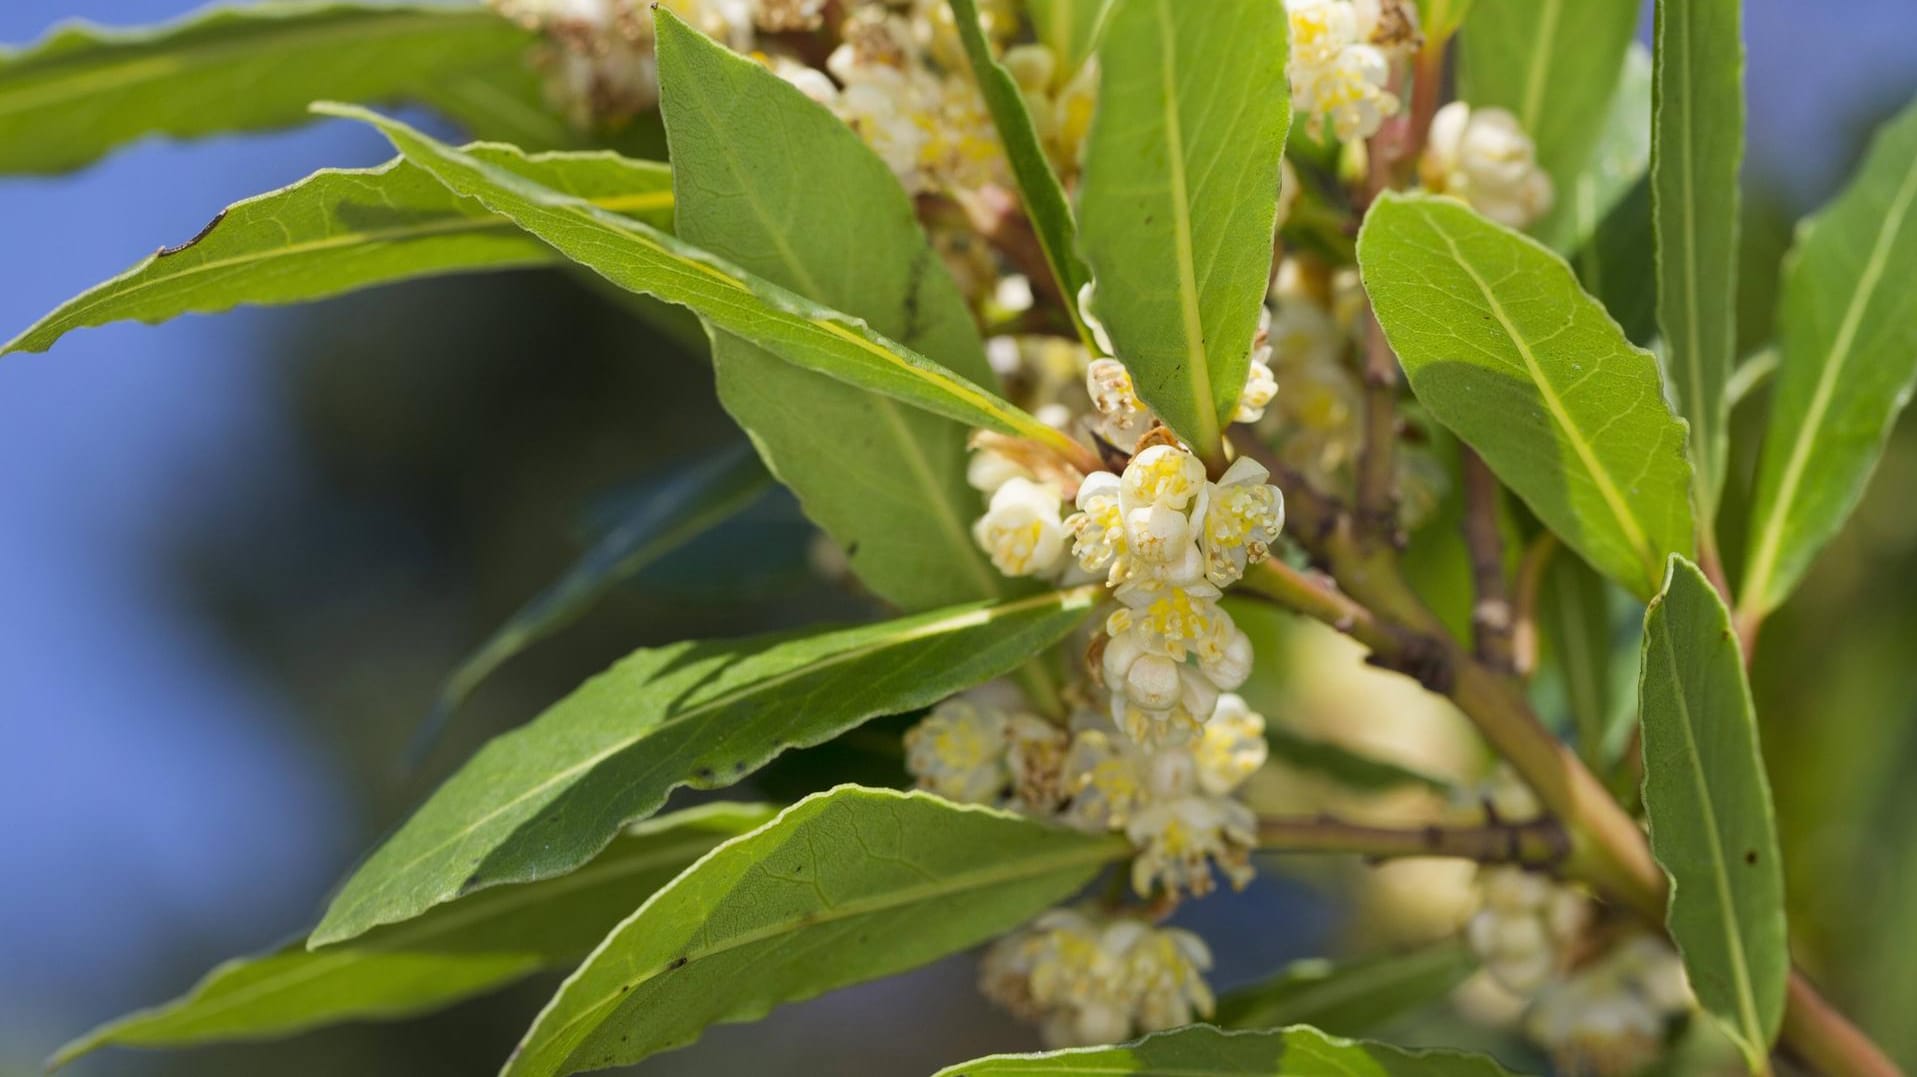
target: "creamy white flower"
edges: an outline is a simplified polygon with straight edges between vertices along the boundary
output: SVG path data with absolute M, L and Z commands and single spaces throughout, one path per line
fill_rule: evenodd
M 1007 480 L 993 493 L 987 512 L 973 525 L 973 540 L 986 552 L 998 570 L 1009 577 L 1041 576 L 1056 569 L 1064 558 L 1066 531 L 1061 515 L 1062 500 L 1056 486 L 1015 477 Z
M 1433 117 L 1419 172 L 1426 189 L 1462 199 L 1487 218 L 1513 228 L 1525 228 L 1549 211 L 1555 197 L 1551 178 L 1537 163 L 1534 143 L 1510 111 L 1494 107 L 1474 108 L 1459 100 L 1441 107 Z
M 1136 918 L 1096 916 L 1074 909 L 1056 909 L 1041 916 L 1031 926 L 997 941 L 987 952 L 981 966 L 980 986 L 987 996 L 1022 1018 L 1040 1023 L 1048 1046 L 1063 1047 L 1120 1042 L 1145 1032 L 1186 1024 L 1213 1013 L 1213 996 L 1202 975 L 1211 965 L 1211 953 L 1197 936 L 1177 928 L 1158 928 Z
M 751 7 L 755 23 L 760 30 L 773 33 L 810 31 L 818 29 L 823 23 L 823 14 L 828 0 L 752 0 Z
M 1159 886 L 1172 895 L 1183 893 L 1200 898 L 1214 890 L 1213 867 L 1227 876 L 1234 888 L 1242 888 L 1253 876 L 1248 857 L 1256 842 L 1256 820 L 1250 810 L 1238 801 L 1222 797 L 1192 796 L 1149 803 L 1134 815 L 1126 825 L 1126 834 L 1139 851 L 1132 864 L 1132 888 L 1143 896 Z
M 1503 988 L 1527 998 L 1543 989 L 1565 965 L 1569 953 L 1585 932 L 1593 912 L 1589 900 L 1579 891 L 1517 866 L 1497 866 L 1481 868 L 1479 876 L 1483 905 L 1466 925 L 1466 940 L 1487 971 Z
M 1220 696 L 1202 735 L 1193 747 L 1194 775 L 1198 788 L 1213 796 L 1226 796 L 1266 763 L 1269 749 L 1265 736 L 1266 723 L 1263 716 L 1251 710 L 1243 698 L 1234 693 L 1225 693 Z
M 1205 559 L 1206 577 L 1214 586 L 1225 587 L 1241 578 L 1248 564 L 1264 560 L 1282 530 L 1284 519 L 1283 495 L 1276 486 L 1268 484 L 1269 472 L 1257 461 L 1242 456 L 1228 467 L 1217 483 L 1209 487 L 1201 504 L 1200 549 Z
M 1130 451 L 1151 428 L 1155 417 L 1136 395 L 1130 374 L 1119 360 L 1107 357 L 1090 360 L 1086 370 L 1086 389 L 1098 418 L 1094 426 L 1095 432 L 1104 440 L 1123 451 Z
M 1564 1071 L 1620 1076 L 1640 1071 L 1661 1054 L 1668 1024 L 1692 1006 L 1691 995 L 1683 982 L 1681 960 L 1666 942 L 1646 934 L 1637 934 L 1572 974 L 1545 987 L 1526 1017 L 1526 1030 L 1537 1042 L 1551 1050 Z
M 817 69 L 782 56 L 775 56 L 767 61 L 772 71 L 782 79 L 797 88 L 814 102 L 830 107 L 836 105 L 840 89 L 827 75 Z
M 1064 766 L 1070 739 L 1065 731 L 1035 716 L 1015 710 L 1016 701 L 996 700 L 987 686 L 941 703 L 905 735 L 906 765 L 920 787 L 957 802 L 992 804 L 1045 815 L 1055 810 L 1065 797 Z
M 1322 137 L 1327 117 L 1335 137 L 1346 142 L 1371 137 L 1385 118 L 1397 113 L 1401 103 L 1390 87 L 1393 58 L 1408 42 L 1378 40 L 1381 27 L 1379 0 L 1285 0 L 1289 16 L 1291 48 L 1290 75 L 1294 106 L 1307 117 L 1307 128 L 1314 137 Z

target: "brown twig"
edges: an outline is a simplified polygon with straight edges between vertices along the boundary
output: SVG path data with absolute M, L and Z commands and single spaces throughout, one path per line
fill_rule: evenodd
M 1361 825 L 1322 815 L 1303 818 L 1260 818 L 1258 843 L 1263 850 L 1284 853 L 1347 853 L 1378 860 L 1412 857 L 1443 857 L 1551 869 L 1563 861 L 1571 849 L 1568 836 L 1556 820 L 1547 818 L 1520 823 L 1492 823 L 1475 826 L 1431 826 L 1398 828 Z
M 1516 619 L 1507 586 L 1504 564 L 1504 545 L 1498 518 L 1500 485 L 1484 461 L 1469 447 L 1461 447 L 1464 510 L 1461 525 L 1472 568 L 1475 594 L 1471 620 L 1476 658 L 1493 671 L 1514 674 L 1518 671 L 1513 637 Z
M 1400 431 L 1397 396 L 1399 365 L 1374 314 L 1367 308 L 1364 316 L 1366 332 L 1363 384 L 1365 407 L 1365 440 L 1359 457 L 1356 493 L 1356 520 L 1362 540 L 1368 545 L 1381 543 L 1395 547 L 1403 545 L 1403 536 L 1398 526 L 1395 450 Z
M 1538 659 L 1538 639 L 1537 620 L 1543 576 L 1559 546 L 1559 541 L 1553 532 L 1543 530 L 1526 549 L 1519 565 L 1512 636 L 1513 644 L 1513 662 L 1518 676 L 1527 678 L 1535 672 Z

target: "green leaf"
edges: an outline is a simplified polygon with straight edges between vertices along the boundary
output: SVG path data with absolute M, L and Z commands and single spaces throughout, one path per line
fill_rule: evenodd
M 1599 304 L 1581 290 L 1565 262 L 1536 242 L 1493 224 L 1451 199 L 1387 194 L 1369 211 L 1358 242 L 1361 270 L 1373 307 L 1420 400 L 1438 420 L 1471 446 L 1544 523 L 1599 569 L 1643 597 L 1657 592 L 1669 553 L 1694 550 L 1684 423 L 1668 412 L 1653 355 L 1631 345 Z
M 489 891 L 436 910 L 410 923 L 379 929 L 349 943 L 310 952 L 298 941 L 270 954 L 225 962 L 178 1000 L 113 1021 L 62 1047 L 49 1063 L 57 1067 L 104 1046 L 175 1048 L 211 1043 L 276 1037 L 347 1020 L 403 1018 L 440 1008 L 544 970 L 574 965 L 644 900 L 717 845 L 768 822 L 777 812 L 770 806 L 720 803 L 690 809 L 633 826 L 586 867 L 561 879 Z
M 1077 253 L 1076 227 L 1064 188 L 1051 165 L 1027 107 L 1023 93 L 1008 71 L 995 59 L 980 24 L 976 0 L 949 0 L 959 35 L 982 96 L 987 105 L 1014 176 L 1021 201 L 1062 295 L 1073 300 L 1091 276 Z M 1086 344 L 1094 343 L 1075 301 L 1065 304 L 1073 324 Z
M 52 173 L 85 165 L 125 142 L 155 134 L 180 138 L 293 125 L 308 120 L 308 103 L 323 97 L 356 101 L 418 100 L 450 78 L 523 55 L 534 39 L 527 32 L 487 9 L 472 7 L 288 2 L 206 10 L 165 26 L 142 30 L 110 30 L 83 23 L 66 24 L 26 50 L 0 54 L 0 173 Z
M 221 312 L 242 304 L 280 304 L 308 301 L 425 275 L 565 263 L 547 245 L 470 200 L 456 196 L 421 169 L 399 159 L 371 170 L 324 170 L 287 187 L 234 204 L 187 242 L 161 250 L 122 274 L 68 301 L 0 350 L 43 352 L 68 331 L 131 319 L 153 324 L 184 314 Z M 673 201 L 670 170 L 664 165 L 628 160 L 609 153 L 556 153 L 527 157 L 509 147 L 474 145 L 462 151 L 488 164 L 659 227 L 669 227 Z
M 1647 345 L 1656 335 L 1657 292 L 1649 177 L 1654 63 L 1648 50 L 1634 42 L 1626 53 L 1621 78 L 1588 165 L 1579 172 L 1570 190 L 1558 193 L 1568 204 L 1556 246 L 1577 252 L 1572 261 L 1585 290 L 1600 299 L 1634 344 Z
M 609 935 L 547 1005 L 505 1068 L 506 1077 L 545 1077 L 629 1063 L 693 1042 L 711 1024 L 757 1020 L 775 1006 L 909 969 L 1004 933 L 1081 889 L 1104 866 L 1130 851 L 1120 839 L 1089 835 L 992 809 L 954 804 L 928 795 L 843 786 L 797 803 L 765 827 L 722 846 L 657 894 Z
M 417 739 L 416 754 L 429 746 L 464 699 L 494 670 L 526 647 L 573 622 L 601 596 L 647 566 L 754 503 L 772 486 L 771 477 L 754 454 L 743 447 L 718 453 L 681 473 L 637 502 L 556 581 L 518 610 L 450 675 Z
M 824 306 L 855 316 L 979 386 L 996 384 L 967 305 L 918 225 L 911 201 L 888 168 L 846 124 L 766 68 L 719 46 L 668 13 L 656 18 L 663 109 L 679 184 L 678 233 L 686 241 Z M 713 353 L 721 400 L 805 510 L 848 554 L 853 571 L 878 595 L 909 611 L 1003 594 L 1017 586 L 990 566 L 968 531 L 983 502 L 965 479 L 967 427 L 784 362 L 778 356 L 714 328 Z
M 1052 50 L 1058 60 L 1060 81 L 1065 81 L 1091 56 L 1097 41 L 1099 30 L 1113 0 L 1026 0 L 1037 39 Z
M 1562 550 L 1552 556 L 1544 574 L 1538 599 L 1538 613 L 1560 676 L 1580 757 L 1601 772 L 1609 768 L 1605 749 L 1614 708 L 1611 673 L 1613 653 L 1610 589 L 1606 581 L 1577 555 Z
M 528 725 L 494 739 L 433 795 L 346 883 L 309 939 L 313 947 L 339 942 L 485 887 L 564 875 L 597 854 L 621 825 L 651 815 L 676 787 L 718 788 L 732 783 L 787 749 L 820 744 L 874 717 L 913 710 L 1008 672 L 1073 630 L 1102 595 L 1091 585 L 1000 604 L 973 604 L 873 625 L 821 632 L 638 650 L 593 679 Z
M 1449 993 L 1478 966 L 1463 943 L 1453 939 L 1414 952 L 1375 956 L 1344 962 L 1315 958 L 1294 962 L 1269 981 L 1230 993 L 1219 1001 L 1215 1022 L 1224 1028 L 1237 1029 L 1308 1025 L 1333 1035 L 1358 1035 Z
M 1754 709 L 1731 616 L 1704 575 L 1690 562 L 1673 556 L 1666 585 L 1646 613 L 1640 696 L 1644 769 L 1644 796 L 1653 851 L 1672 881 L 1667 925 L 1681 952 L 1691 987 L 1704 1008 L 1720 1019 L 1745 1052 L 1753 1071 L 1760 1072 L 1780 1027 L 1790 963 L 1786 938 L 1782 868 L 1770 791 L 1760 751 Z
M 1459 97 L 1475 107 L 1496 106 L 1511 111 L 1536 144 L 1538 162 L 1552 178 L 1558 195 L 1553 210 L 1530 230 L 1563 252 L 1575 249 L 1564 236 L 1574 201 L 1570 194 L 1590 158 L 1614 96 L 1638 20 L 1640 0 L 1475 0 L 1459 39 Z
M 1488 1057 L 1441 1050 L 1409 1050 L 1381 1043 L 1343 1039 L 1306 1026 L 1266 1031 L 1225 1032 L 1204 1024 L 1154 1034 L 1128 1045 L 1072 1049 L 1032 1054 L 991 1056 L 943 1069 L 935 1077 L 1208 1077 L 1332 1077 L 1338 1075 L 1373 1077 L 1502 1077 L 1506 1072 Z
M 1917 379 L 1917 263 L 1917 108 L 1911 105 L 1882 129 L 1856 178 L 1841 196 L 1803 226 L 1784 270 L 1779 339 L 1780 361 L 1759 471 L 1749 553 L 1739 602 L 1761 616 L 1780 605 L 1804 574 L 1817 552 L 1836 534 L 1858 502 L 1897 418 Z
M 402 123 L 356 107 L 324 102 L 315 111 L 365 121 L 384 133 L 408 160 L 428 171 L 455 193 L 474 198 L 617 286 L 693 309 L 713 326 L 767 348 L 791 363 L 967 424 L 1036 440 L 1081 459 L 1083 447 L 969 380 L 878 333 L 861 320 L 824 307 L 653 228 L 595 207 L 589 202 L 535 182 L 439 142 Z
M 1744 114 L 1741 0 L 1657 0 L 1655 29 L 1656 51 L 1652 176 L 1658 292 L 1658 321 L 1678 408 L 1691 426 L 1690 446 L 1701 520 L 1709 528 L 1721 493 L 1729 450 L 1725 386 L 1735 359 L 1740 169 L 1743 153 Z
M 1271 265 L 1280 158 L 1290 125 L 1286 13 L 1282 4 L 1263 0 L 1116 0 L 1100 43 L 1101 82 L 1086 154 L 1080 199 L 1082 247 L 1097 280 L 1097 309 L 1141 396 L 1172 429 L 1202 452 L 1213 452 L 1242 392 Z

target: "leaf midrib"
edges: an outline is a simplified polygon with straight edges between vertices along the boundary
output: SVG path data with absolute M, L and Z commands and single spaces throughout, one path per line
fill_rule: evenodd
M 1106 836 L 1085 847 L 1065 853 L 1049 850 L 1014 861 L 998 861 L 980 869 L 955 874 L 839 904 L 821 912 L 787 918 L 700 948 L 690 948 L 670 963 L 657 965 L 590 1003 L 546 1038 L 548 1043 L 559 1041 L 572 1029 L 627 993 L 627 988 L 655 979 L 662 974 L 692 963 L 804 929 L 1007 883 L 1019 882 L 1118 859 L 1130 850 Z M 626 921 L 609 933 L 605 942 L 582 962 L 583 970 L 620 935 L 627 925 L 638 922 L 654 905 L 675 891 L 677 879 L 652 897 Z
M 1635 518 L 1610 475 L 1575 425 L 1527 342 L 1510 319 L 1489 284 L 1466 258 L 1462 250 L 1438 220 L 1425 211 L 1425 219 L 1434 232 L 1446 243 L 1457 265 L 1471 278 L 1507 337 L 1520 354 L 1533 381 L 1557 424 L 1585 467 L 1641 563 L 1654 569 L 1656 560 L 1645 531 Z
M 1849 361 L 1861 320 L 1888 265 L 1890 250 L 1907 223 L 1913 199 L 1917 199 L 1917 163 L 1905 175 L 1886 219 L 1895 223 L 1881 230 L 1824 364 L 1804 422 L 1800 426 L 1754 556 L 1744 592 L 1746 601 L 1765 609 L 1773 602 L 1768 593 L 1780 551 L 1784 523 L 1790 514 L 1820 427 L 1832 402 L 1842 369 Z
M 1683 20 L 1681 32 L 1686 48 L 1673 76 L 1682 82 L 1679 98 L 1682 141 L 1678 162 L 1682 197 L 1682 222 L 1678 229 L 1683 247 L 1684 309 L 1686 344 L 1684 359 L 1691 394 L 1687 410 L 1699 419 L 1694 443 L 1699 463 L 1696 480 L 1702 519 L 1709 520 L 1715 508 L 1715 442 L 1717 427 L 1717 406 L 1705 396 L 1699 268 L 1700 208 L 1696 200 L 1695 169 L 1695 111 L 1693 107 L 1692 48 L 1696 38 L 1692 17 L 1696 9 L 1692 2 L 1677 2 L 1673 17 Z M 1659 5 L 1659 13 L 1671 12 L 1673 5 L 1667 2 Z
M 1188 370 L 1200 427 L 1193 431 L 1205 452 L 1217 439 L 1216 428 L 1219 418 L 1205 348 L 1203 320 L 1199 304 L 1192 219 L 1185 156 L 1186 150 L 1180 117 L 1176 55 L 1176 26 L 1171 14 L 1170 0 L 1156 0 L 1154 9 L 1159 28 L 1163 117 L 1166 132 L 1168 170 L 1175 259 L 1179 280 L 1178 294 Z
M 1553 51 L 1550 46 L 1555 37 L 1562 10 L 1563 0 L 1542 0 L 1544 10 L 1540 17 L 1537 39 L 1531 51 L 1532 65 L 1527 69 L 1525 90 L 1522 107 L 1521 125 L 1526 132 L 1538 131 L 1545 90 L 1548 81 L 1545 76 Z
M 1667 603 L 1664 611 L 1665 621 L 1661 635 L 1680 720 L 1678 724 L 1684 740 L 1687 768 L 1695 784 L 1702 815 L 1711 871 L 1717 882 L 1715 890 L 1735 987 L 1740 1019 L 1744 1026 L 1747 1050 L 1760 1050 L 1765 1039 L 1756 1010 L 1755 992 L 1745 953 L 1737 932 L 1738 922 L 1727 861 L 1718 828 L 1717 815 L 1692 724 L 1691 711 L 1676 653 L 1670 620 L 1671 612 Z M 1673 876 L 1673 906 L 1677 884 Z
M 347 919 L 386 895 L 416 867 L 448 849 L 507 812 L 666 729 L 735 704 L 742 700 L 777 688 L 789 681 L 928 637 L 987 624 L 1004 617 L 1055 604 L 1062 610 L 1081 597 L 1088 600 L 1100 589 L 1096 584 L 1065 591 L 1053 591 L 936 620 L 906 632 L 893 634 L 824 657 L 721 694 L 616 741 L 603 750 L 559 772 L 499 806 L 404 863 L 388 870 L 384 881 L 336 917 L 329 915 L 326 919 Z M 324 942 L 344 941 L 391 919 L 379 919 L 350 935 L 333 935 Z
M 289 37 L 305 44 L 326 45 L 366 36 L 373 28 L 384 32 L 374 37 L 426 28 L 436 32 L 448 29 L 451 22 L 499 22 L 499 17 L 483 10 L 461 11 L 455 8 L 439 13 L 414 12 L 406 17 L 382 11 L 363 11 L 342 22 L 316 27 L 290 19 L 261 20 L 247 33 L 166 51 L 159 55 L 106 68 L 91 67 L 66 76 L 34 82 L 11 93 L 0 92 L 0 117 L 171 75 L 194 64 L 225 59 L 231 55 L 251 53 L 262 48 L 262 38 Z M 166 38 L 128 43 L 100 37 L 91 43 L 98 49 L 165 47 Z M 97 57 L 92 51 L 54 58 L 58 61 Z

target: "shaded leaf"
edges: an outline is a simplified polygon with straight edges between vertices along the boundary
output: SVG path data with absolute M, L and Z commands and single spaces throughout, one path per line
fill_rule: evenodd
M 1577 555 L 1560 550 L 1546 567 L 1538 598 L 1538 615 L 1560 676 L 1579 756 L 1601 773 L 1608 770 L 1608 733 L 1616 710 L 1611 672 L 1614 651 L 1609 584 Z
M 1656 334 L 1656 280 L 1648 172 L 1651 152 L 1652 60 L 1648 50 L 1634 42 L 1626 52 L 1621 78 L 1588 165 L 1579 172 L 1572 187 L 1558 195 L 1569 202 L 1559 249 L 1577 251 L 1572 261 L 1585 290 L 1598 297 L 1634 343 L 1647 346 Z
M 534 642 L 552 634 L 581 616 L 599 597 L 663 556 L 752 504 L 772 486 L 771 477 L 753 453 L 742 447 L 720 452 L 677 475 L 643 499 L 625 506 L 626 516 L 612 525 L 559 579 L 518 610 L 449 676 L 419 737 L 416 753 L 429 746 L 460 704 L 493 670 Z
M 1601 306 L 1580 288 L 1566 263 L 1541 245 L 1481 218 L 1460 203 L 1438 198 L 1387 194 L 1369 211 L 1359 239 L 1360 268 L 1375 311 L 1420 400 L 1436 418 L 1475 450 L 1541 520 L 1596 567 L 1643 597 L 1657 591 L 1668 554 L 1694 549 L 1684 423 L 1669 414 L 1654 357 L 1629 343 Z
M 1222 1028 L 1239 1029 L 1308 1025 L 1333 1035 L 1358 1035 L 1385 1023 L 1399 1015 L 1443 997 L 1475 970 L 1478 964 L 1462 943 L 1454 939 L 1408 953 L 1382 955 L 1341 962 L 1319 958 L 1293 962 L 1271 980 L 1232 992 L 1219 1001 L 1215 1020 Z
M 1408 787 L 1419 787 L 1440 792 L 1454 791 L 1453 783 L 1403 766 L 1358 753 L 1332 742 L 1302 735 L 1269 723 L 1265 735 L 1271 758 L 1287 766 L 1323 776 L 1354 790 L 1373 793 Z
M 1496 106 L 1511 111 L 1536 144 L 1538 162 L 1551 177 L 1558 194 L 1552 210 L 1530 230 L 1564 252 L 1574 249 L 1564 234 L 1575 200 L 1570 196 L 1604 125 L 1638 21 L 1639 0 L 1475 0 L 1459 37 L 1459 97 L 1475 107 Z
M 1796 244 L 1784 267 L 1779 337 L 1780 362 L 1760 465 L 1740 604 L 1761 616 L 1783 602 L 1820 550 L 1843 525 L 1861 497 L 1895 421 L 1917 381 L 1917 292 L 1910 285 L 1917 273 L 1917 107 L 1908 107 L 1880 131 L 1857 177 L 1837 199 L 1800 228 Z
M 565 878 L 490 891 L 441 908 L 410 923 L 379 929 L 341 946 L 309 951 L 298 941 L 270 954 L 225 962 L 178 1000 L 110 1022 L 62 1048 L 49 1063 L 57 1067 L 104 1046 L 173 1047 L 282 1036 L 340 1021 L 405 1017 L 436 1009 L 547 969 L 576 963 L 640 903 L 719 843 L 762 825 L 777 813 L 769 805 L 715 804 L 675 813 L 632 827 L 589 864 Z
M 1075 221 L 1063 187 L 1051 165 L 1027 107 L 1023 93 L 1006 69 L 995 59 L 980 24 L 976 0 L 949 0 L 961 42 L 1006 154 L 1022 203 L 1062 296 L 1074 300 L 1091 276 L 1078 255 Z M 1093 343 L 1075 302 L 1066 302 L 1065 308 L 1085 344 Z M 1071 11 L 1070 2 L 1061 5 Z M 1080 0 L 1088 8 L 1090 0 Z
M 1096 586 L 1038 595 L 1007 603 L 962 606 L 884 623 L 820 632 L 638 650 L 593 679 L 528 725 L 491 740 L 356 871 L 333 901 L 309 942 L 314 948 L 353 937 L 485 887 L 564 875 L 597 854 L 622 825 L 655 813 L 673 788 L 727 786 L 789 748 L 820 744 L 873 717 L 912 710 L 1001 675 L 1062 638 L 1084 619 L 1101 594 Z
M 1027 0 L 1027 5 L 1037 39 L 1051 49 L 1059 61 L 1061 82 L 1077 70 L 1093 53 L 1100 26 L 1111 5 L 1111 0 Z
M 1083 887 L 1102 867 L 1130 851 L 1117 837 L 1090 835 L 991 809 L 953 804 L 928 795 L 845 786 L 801 801 L 763 828 L 724 845 L 661 891 L 609 936 L 549 1002 L 503 1072 L 511 1077 L 547 1077 L 627 1063 L 694 1041 L 711 1024 L 757 1020 L 775 1006 L 909 969 L 1007 932 Z
M 1174 431 L 1205 453 L 1213 451 L 1245 385 L 1251 345 L 1269 279 L 1282 149 L 1290 126 L 1286 12 L 1282 4 L 1256 0 L 1187 3 L 1176 0 L 1116 0 L 1101 39 L 1099 102 L 1088 140 L 1080 195 L 1081 245 L 1098 283 L 1097 309 L 1141 396 Z
M 155 29 L 111 30 L 84 23 L 67 23 L 27 50 L 0 54 L 0 173 L 52 173 L 86 164 L 121 144 L 152 134 L 181 138 L 287 126 L 309 120 L 308 104 L 321 97 L 368 102 L 427 97 L 432 89 L 464 73 L 521 58 L 535 38 L 511 22 L 482 7 L 284 2 L 205 10 Z
M 664 113 L 679 183 L 678 232 L 688 242 L 734 261 L 740 268 L 868 324 L 979 386 L 996 383 L 966 303 L 920 229 L 910 200 L 887 167 L 847 125 L 766 68 L 720 47 L 669 14 L 657 19 Z M 805 510 L 847 554 L 852 569 L 876 594 L 905 609 L 914 610 L 1008 593 L 1017 586 L 994 570 L 968 533 L 984 502 L 965 480 L 967 427 L 799 367 L 715 327 L 713 353 L 721 401 L 750 436 L 775 475 L 798 495 Z
M 1658 322 L 1678 409 L 1691 425 L 1690 448 L 1701 519 L 1710 526 L 1721 493 L 1729 449 L 1725 386 L 1735 359 L 1739 213 L 1739 172 L 1743 155 L 1744 116 L 1741 0 L 1657 0 L 1655 30 L 1656 49 L 1652 179 L 1658 294 Z
M 1498 1077 L 1506 1072 L 1488 1057 L 1441 1050 L 1408 1050 L 1381 1043 L 1343 1039 L 1306 1026 L 1267 1031 L 1225 1032 L 1205 1024 L 1155 1034 L 1123 1046 L 1081 1048 L 1032 1054 L 990 1056 L 943 1069 L 935 1077 L 1213 1077 L 1326 1077 L 1361 1074 L 1370 1077 Z
M 1790 964 L 1786 938 L 1782 868 L 1770 791 L 1758 742 L 1756 717 L 1731 616 L 1702 572 L 1683 558 L 1673 557 L 1666 586 L 1646 612 L 1640 695 L 1645 797 L 1652 849 L 1672 881 L 1667 925 L 1682 955 L 1691 987 L 1703 1007 L 1724 1023 L 1755 1071 L 1760 1071 L 1780 1028 Z
M 965 378 L 874 331 L 863 321 L 824 307 L 646 225 L 609 212 L 439 142 L 402 123 L 350 106 L 322 103 L 317 111 L 365 121 L 381 130 L 409 160 L 425 169 L 456 193 L 473 198 L 620 287 L 693 309 L 713 326 L 768 348 L 792 363 L 967 424 L 1031 438 L 1078 458 L 1085 452 L 1075 442 Z
M 163 249 L 122 274 L 66 302 L 0 351 L 44 351 L 69 330 L 131 319 L 153 324 L 187 313 L 215 313 L 244 304 L 281 304 L 315 300 L 367 287 L 428 275 L 565 263 L 549 246 L 469 199 L 457 197 L 426 172 L 402 160 L 366 170 L 324 170 L 287 187 L 235 203 L 188 242 Z M 670 170 L 662 164 L 630 160 L 604 152 L 524 155 L 508 147 L 473 145 L 462 150 L 478 160 L 661 228 L 670 225 L 673 199 Z

